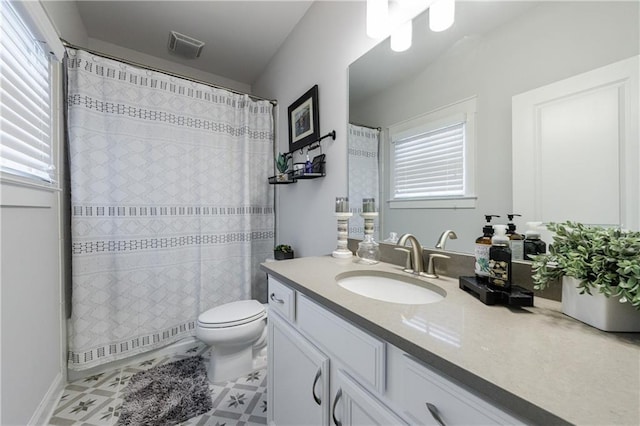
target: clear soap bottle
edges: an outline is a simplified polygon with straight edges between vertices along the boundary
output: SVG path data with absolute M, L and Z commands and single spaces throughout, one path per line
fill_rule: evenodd
M 494 229 L 490 222 L 495 217 L 501 217 L 497 215 L 484 215 L 487 223 L 483 228 L 483 235 L 479 237 L 475 240 L 475 273 L 476 279 L 482 282 L 486 282 L 489 277 L 489 250 L 491 246 L 491 239 L 494 233 Z

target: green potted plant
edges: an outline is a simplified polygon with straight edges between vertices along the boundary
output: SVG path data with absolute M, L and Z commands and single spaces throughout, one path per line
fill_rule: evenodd
M 284 181 L 288 180 L 288 176 L 287 172 L 288 168 L 288 159 L 286 155 L 281 153 L 279 153 L 276 159 L 276 167 L 279 173 L 278 172 L 277 179 L 279 181 Z
M 292 259 L 294 256 L 294 252 L 291 246 L 283 244 L 280 244 L 274 248 L 274 258 L 277 260 Z
M 561 279 L 563 283 L 562 308 L 564 313 L 606 331 L 640 331 L 640 232 L 585 225 L 569 221 L 562 223 L 551 223 L 546 227 L 555 234 L 553 243 L 549 248 L 548 253 L 535 256 L 532 264 L 534 287 L 539 290 L 548 287 L 551 283 Z M 601 301 L 606 307 L 600 305 Z

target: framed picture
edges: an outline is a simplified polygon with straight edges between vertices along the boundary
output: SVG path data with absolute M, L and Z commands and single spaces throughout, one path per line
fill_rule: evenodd
M 313 87 L 292 104 L 288 107 L 289 141 L 289 148 L 290 152 L 300 149 L 316 141 L 319 137 L 320 132 L 319 127 L 318 86 L 314 85 Z

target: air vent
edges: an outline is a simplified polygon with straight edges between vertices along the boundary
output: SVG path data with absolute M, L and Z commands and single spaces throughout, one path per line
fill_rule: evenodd
M 205 43 L 195 39 L 171 30 L 170 34 L 168 48 L 171 52 L 186 58 L 192 59 L 199 58 Z

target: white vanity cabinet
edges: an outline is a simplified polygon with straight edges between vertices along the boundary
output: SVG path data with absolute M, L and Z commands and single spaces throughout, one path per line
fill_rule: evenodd
M 522 424 L 522 422 L 506 413 L 385 341 L 364 331 L 305 296 L 269 276 L 269 303 L 270 307 L 268 331 L 268 419 L 270 425 L 332 425 L 340 426 L 363 425 L 461 425 Z
M 307 424 L 322 425 L 329 425 L 329 358 L 325 355 L 276 314 L 271 314 L 268 321 L 268 337 L 269 341 L 268 354 L 268 391 L 267 395 L 268 419 L 270 424 L 299 426 Z
M 338 370 L 335 381 L 336 393 L 333 401 L 332 416 L 333 424 L 337 426 L 373 426 L 406 425 L 407 423 L 368 392 L 354 379 L 342 370 Z

